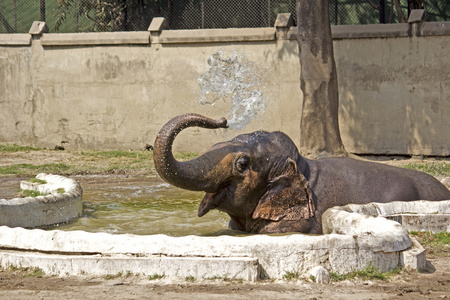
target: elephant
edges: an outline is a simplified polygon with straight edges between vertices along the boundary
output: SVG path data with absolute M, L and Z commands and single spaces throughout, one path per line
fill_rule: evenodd
M 155 167 L 160 176 L 169 183 L 184 189 L 207 192 L 199 205 L 198 214 L 199 218 L 215 208 L 230 215 L 230 228 L 251 233 L 279 233 L 294 232 L 322 234 L 321 216 L 328 208 L 350 204 L 364 204 L 372 202 L 384 203 L 394 201 L 428 200 L 433 201 L 450 199 L 450 191 L 435 178 L 423 172 L 345 157 L 335 157 L 312 160 L 301 156 L 294 142 L 284 133 L 260 131 L 239 135 L 228 141 L 215 144 L 211 149 L 194 159 L 182 162 L 175 159 L 172 153 L 172 145 L 176 136 L 184 129 L 192 126 L 212 129 L 228 127 L 226 118 L 214 120 L 198 114 L 191 113 L 178 116 L 170 120 L 161 128 L 155 140 L 153 154 Z

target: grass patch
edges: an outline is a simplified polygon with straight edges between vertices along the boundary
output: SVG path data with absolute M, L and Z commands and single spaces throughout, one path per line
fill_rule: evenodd
M 157 280 L 165 278 L 165 275 L 154 274 L 150 276 L 149 275 L 148 280 Z
M 184 161 L 190 160 L 200 155 L 198 153 L 188 152 L 184 152 L 182 153 L 174 153 L 174 156 L 177 160 Z
M 290 281 L 293 280 L 297 280 L 301 278 L 301 276 L 300 272 L 288 271 L 283 275 L 283 279 Z
M 427 249 L 427 254 L 434 256 L 441 257 L 450 255 L 450 232 L 438 232 L 440 233 L 422 232 L 412 231 L 408 234 L 415 237 L 423 247 Z
M 0 152 L 21 152 L 36 151 L 41 150 L 43 149 L 26 146 L 21 146 L 14 144 L 10 145 L 0 145 Z
M 65 151 L 69 154 L 65 158 L 64 163 L 28 164 L 30 163 L 13 164 L 0 167 L 0 175 L 33 175 L 39 173 L 49 173 L 63 175 L 94 174 L 124 174 L 136 172 L 150 174 L 156 174 L 153 161 L 153 151 L 124 151 L 120 150 L 114 151 L 100 151 L 88 150 L 86 151 Z M 174 157 L 178 160 L 182 161 L 189 160 L 197 156 L 197 153 L 185 152 L 187 153 L 174 153 Z M 46 150 L 43 152 L 48 152 L 51 150 Z M 48 158 L 48 155 L 43 156 Z
M 44 276 L 45 274 L 43 270 L 40 268 L 36 267 L 32 269 L 27 273 L 23 276 L 26 277 L 35 277 L 40 278 Z
M 105 279 L 108 280 L 114 279 L 122 276 L 122 272 L 118 272 L 117 274 L 109 274 L 105 275 Z
M 41 268 L 37 267 L 32 268 L 28 267 L 19 267 L 15 265 L 10 265 L 9 268 L 10 271 L 21 277 L 35 277 L 40 278 L 44 276 L 45 274 L 43 270 Z
M 187 276 L 186 275 L 185 280 L 189 282 L 194 282 L 195 280 L 195 278 L 194 277 L 190 275 L 191 276 Z
M 42 184 L 46 184 L 47 182 L 44 180 L 43 180 L 36 178 L 32 178 L 29 180 L 28 181 L 32 183 Z
M 450 176 L 450 164 L 443 161 L 423 161 L 425 162 L 415 163 L 411 163 L 404 166 L 404 167 L 409 169 L 413 169 L 427 173 L 433 176 L 446 176 L 446 177 Z
M 56 190 L 58 194 L 62 194 L 66 192 L 64 188 L 59 188 Z
M 93 151 L 81 152 L 82 155 L 89 156 L 97 157 L 114 158 L 131 158 L 148 157 L 152 157 L 152 152 L 148 151 L 129 151 L 117 150 L 114 150 L 110 151 Z
M 50 194 L 48 193 L 42 193 L 38 191 L 31 190 L 27 190 L 19 189 L 19 191 L 14 195 L 19 198 L 28 197 L 32 197 L 45 196 Z
M 363 270 L 357 271 L 353 271 L 349 273 L 343 274 L 339 274 L 332 272 L 330 274 L 331 280 L 334 281 L 340 281 L 358 278 L 365 280 L 377 279 L 380 280 L 388 280 L 391 276 L 399 273 L 401 269 L 402 268 L 397 268 L 389 272 L 384 273 L 379 271 L 373 265 L 369 265 Z
M 62 174 L 66 171 L 70 169 L 71 167 L 64 163 L 51 163 L 47 164 L 38 165 L 26 164 L 17 164 L 1 167 L 0 168 L 0 174 L 5 175 L 28 175 L 36 173 L 47 173 Z

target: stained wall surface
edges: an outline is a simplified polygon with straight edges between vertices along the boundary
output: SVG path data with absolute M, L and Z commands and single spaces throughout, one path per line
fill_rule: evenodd
M 155 32 L 113 33 L 45 34 L 0 35 L 0 143 L 13 143 L 51 148 L 62 144 L 69 149 L 143 149 L 146 144 L 152 144 L 159 129 L 171 118 L 181 113 L 194 112 L 218 119 L 230 111 L 230 99 L 220 100 L 213 106 L 201 105 L 198 78 L 210 69 L 208 59 L 220 50 L 227 55 L 238 54 L 253 68 L 257 89 L 264 93 L 266 110 L 241 130 L 211 130 L 192 128 L 182 131 L 174 146 L 175 151 L 201 152 L 216 142 L 227 140 L 236 135 L 257 130 L 284 131 L 299 145 L 302 94 L 300 88 L 300 67 L 297 44 L 295 40 L 296 28 L 288 28 L 282 32 L 274 28 L 201 30 L 162 30 Z M 411 35 L 411 25 L 389 28 L 380 25 L 340 26 L 333 28 L 335 59 L 337 64 L 340 99 L 340 125 L 343 141 L 347 150 L 354 153 L 450 155 L 450 61 L 447 56 L 450 45 L 450 22 L 442 22 L 440 26 L 428 27 Z

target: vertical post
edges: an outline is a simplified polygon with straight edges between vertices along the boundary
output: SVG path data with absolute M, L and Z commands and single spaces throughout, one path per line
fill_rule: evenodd
M 205 27 L 204 21 L 205 13 L 204 8 L 205 10 L 204 1 L 202 0 L 201 3 L 201 28 L 204 29 Z
M 267 27 L 271 27 L 271 2 L 272 1 L 268 0 L 268 22 Z
M 17 2 L 16 4 L 17 0 L 14 0 L 14 32 L 17 32 Z
M 78 32 L 79 26 L 79 0 L 75 0 L 75 32 Z
M 46 16 L 45 7 L 45 0 L 40 0 L 40 21 L 46 22 L 45 21 L 45 14 Z
M 385 22 L 385 0 L 379 0 L 379 22 L 380 24 L 384 24 Z
M 173 22 L 173 0 L 168 0 L 168 20 L 167 20 L 170 28 L 171 26 L 172 28 Z
M 338 25 L 338 0 L 335 0 L 335 25 Z

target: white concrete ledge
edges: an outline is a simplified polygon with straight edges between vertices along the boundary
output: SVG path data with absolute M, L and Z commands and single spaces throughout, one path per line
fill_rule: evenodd
M 258 41 L 271 41 L 275 40 L 276 29 L 271 27 L 265 28 L 241 28 L 219 29 L 210 29 L 188 30 L 163 30 L 159 36 L 152 36 L 151 41 L 154 43 L 159 43 L 163 44 L 168 43 L 193 43 L 216 42 L 235 42 Z
M 150 40 L 150 33 L 146 31 L 138 31 L 134 32 L 109 32 L 87 33 L 83 33 L 43 34 L 41 40 L 41 44 L 44 46 L 68 46 L 91 45 L 112 45 L 135 44 L 149 44 Z
M 36 176 L 36 178 L 46 181 L 46 184 L 39 184 L 28 182 L 22 182 L 21 187 L 23 189 L 34 190 L 43 193 L 50 193 L 50 195 L 34 197 L 15 198 L 10 200 L 0 199 L 0 225 L 4 225 L 12 227 L 23 227 L 30 228 L 50 225 L 67 222 L 80 216 L 82 212 L 82 187 L 74 180 L 61 176 L 41 173 Z M 64 189 L 62 193 L 57 189 Z
M 372 203 L 365 205 L 359 205 L 351 204 L 343 207 L 333 208 L 344 211 L 348 213 L 353 213 L 371 216 L 379 216 L 398 222 L 404 230 L 411 231 L 429 231 L 433 232 L 450 231 L 450 200 L 444 201 L 428 201 L 421 200 L 417 201 L 406 202 L 402 201 L 386 203 Z M 344 222 L 349 222 L 350 218 L 343 218 Z M 329 222 L 335 222 L 335 219 Z
M 31 35 L 29 34 L 0 34 L 0 45 L 17 46 L 27 46 L 31 45 Z
M 250 280 L 269 277 L 280 280 L 287 272 L 298 272 L 304 274 L 319 265 L 330 271 L 341 273 L 365 269 L 370 263 L 382 272 L 394 269 L 399 265 L 413 266 L 423 266 L 425 257 L 423 247 L 414 246 L 406 230 L 396 222 L 377 216 L 387 205 L 372 204 L 366 205 L 349 205 L 330 209 L 324 215 L 323 227 L 326 234 L 321 236 L 297 234 L 279 236 L 257 235 L 242 237 L 225 236 L 211 237 L 188 236 L 182 237 L 171 237 L 164 235 L 141 236 L 128 234 L 118 235 L 103 233 L 89 233 L 81 231 L 46 231 L 38 229 L 29 230 L 21 228 L 0 227 L 0 264 L 5 267 L 11 264 L 40 267 L 48 274 L 65 275 L 81 275 L 85 274 L 102 275 L 130 272 L 145 275 L 156 274 L 177 277 L 193 276 L 199 278 L 223 277 Z M 420 201 L 408 203 L 414 206 L 435 206 L 430 211 L 437 209 L 448 212 L 450 201 L 433 202 Z
M 134 257 L 130 256 L 114 257 L 103 257 L 99 255 L 88 256 L 72 255 L 65 255 L 37 253 L 20 253 L 12 251 L 2 251 L 0 254 L 2 267 L 11 265 L 18 266 L 30 265 L 39 266 L 46 274 L 63 275 L 75 274 L 79 275 L 104 276 L 109 274 L 114 275 L 120 272 L 124 274 L 128 272 L 147 276 L 156 275 L 168 277 L 182 278 L 191 277 L 195 279 L 202 278 L 228 278 L 239 279 L 249 281 L 256 281 L 258 278 L 258 264 L 257 259 L 244 257 L 242 258 L 215 258 L 193 257 L 166 257 L 162 256 L 148 257 Z

